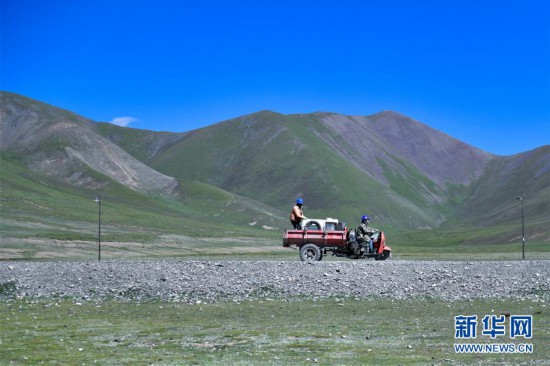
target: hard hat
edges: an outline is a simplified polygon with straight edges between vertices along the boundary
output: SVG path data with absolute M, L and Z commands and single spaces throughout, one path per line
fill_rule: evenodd
M 361 221 L 370 220 L 368 216 L 367 215 L 363 215 L 365 216 L 362 216 Z
M 302 198 L 298 198 L 296 201 L 296 204 L 303 204 L 303 199 Z

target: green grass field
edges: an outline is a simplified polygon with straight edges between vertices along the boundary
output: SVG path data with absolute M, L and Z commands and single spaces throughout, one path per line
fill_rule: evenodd
M 440 300 L 422 299 L 395 301 L 380 299 L 355 300 L 334 298 L 320 301 L 310 299 L 249 301 L 241 303 L 183 304 L 160 302 L 125 303 L 112 301 L 79 303 L 69 299 L 53 301 L 7 300 L 0 302 L 0 361 L 9 365 L 63 364 L 140 365 L 224 364 L 333 364 L 348 365 L 385 364 L 389 365 L 406 364 L 547 364 L 550 357 L 550 314 L 546 303 L 527 300 L 474 300 L 448 303 Z M 532 354 L 456 354 L 453 343 L 473 343 L 454 339 L 454 315 L 498 315 L 505 312 L 533 315 L 533 338 L 528 340 L 522 338 L 510 339 L 508 333 L 494 340 L 482 335 L 479 324 L 477 343 L 531 343 L 534 350 Z
M 127 242 L 119 242 L 103 241 L 101 245 L 101 260 L 139 258 L 144 259 L 177 258 L 181 259 L 228 260 L 299 260 L 298 250 L 291 248 L 283 248 L 279 239 L 258 239 L 251 237 L 223 238 L 211 238 L 189 237 L 172 235 L 159 237 L 154 240 L 145 242 L 135 235 L 139 241 Z M 41 238 L 23 239 L 2 239 L 0 246 L 0 261 L 4 260 L 94 260 L 98 258 L 99 246 L 97 241 L 68 241 Z M 465 248 L 459 247 L 439 248 L 416 246 L 401 247 L 392 244 L 392 260 L 444 260 L 448 261 L 475 260 L 522 260 L 521 245 L 488 245 L 481 248 Z M 548 245 L 543 243 L 526 245 L 525 260 L 550 260 Z M 323 261 L 349 261 L 349 259 L 328 255 L 323 256 Z

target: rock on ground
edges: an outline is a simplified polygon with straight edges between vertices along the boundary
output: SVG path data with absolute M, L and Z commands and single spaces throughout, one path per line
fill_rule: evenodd
M 403 299 L 421 297 L 455 300 L 479 298 L 526 298 L 546 300 L 550 299 L 550 266 L 548 261 L 483 261 L 467 262 L 390 260 L 386 261 L 353 261 L 304 263 L 296 261 L 201 261 L 179 260 L 112 260 L 99 262 L 0 262 L 0 298 L 58 298 L 67 297 L 82 300 L 137 300 L 154 299 L 193 303 L 207 301 L 240 301 L 248 299 L 305 297 L 312 298 L 342 297 Z

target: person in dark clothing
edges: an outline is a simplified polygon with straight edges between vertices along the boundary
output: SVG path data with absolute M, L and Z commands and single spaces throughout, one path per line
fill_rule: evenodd
M 367 215 L 363 215 L 361 220 L 361 224 L 357 227 L 356 232 L 356 237 L 359 244 L 363 245 L 367 243 L 369 244 L 369 252 L 372 253 L 373 251 L 373 242 L 371 237 L 374 233 L 380 231 L 368 225 L 370 220 Z

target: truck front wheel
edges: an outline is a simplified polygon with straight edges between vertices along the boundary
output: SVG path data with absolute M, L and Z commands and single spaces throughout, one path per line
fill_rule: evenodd
M 317 245 L 310 243 L 303 245 L 300 249 L 300 259 L 303 261 L 308 262 L 317 261 L 321 260 L 322 254 L 320 249 Z
M 391 251 L 385 250 L 384 250 L 382 254 L 381 254 L 377 257 L 375 257 L 375 260 L 386 260 L 391 258 Z

